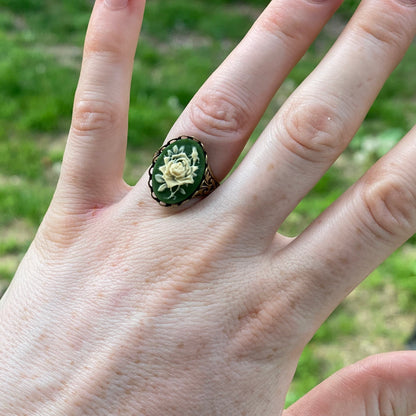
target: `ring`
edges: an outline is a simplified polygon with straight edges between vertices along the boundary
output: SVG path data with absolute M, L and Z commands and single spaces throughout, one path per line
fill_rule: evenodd
M 219 182 L 214 177 L 208 164 L 208 157 L 202 143 L 198 140 L 189 136 L 182 136 L 171 140 L 157 151 L 153 157 L 152 164 L 149 170 L 149 179 L 148 183 L 151 190 L 152 197 L 162 206 L 176 206 L 181 204 L 186 200 L 197 197 L 205 197 L 211 193 L 219 186 Z

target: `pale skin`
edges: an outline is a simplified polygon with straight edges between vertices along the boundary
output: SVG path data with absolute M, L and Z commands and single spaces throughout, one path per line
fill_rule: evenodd
M 303 233 L 292 240 L 276 233 L 280 225 L 349 143 L 387 77 L 401 59 L 416 32 L 416 2 L 411 0 L 364 0 L 347 28 L 319 66 L 286 102 L 234 173 L 210 197 L 174 208 L 160 207 L 150 196 L 146 175 L 133 187 L 126 186 L 122 177 L 126 149 L 128 104 L 132 66 L 144 9 L 144 0 L 96 0 L 86 40 L 84 58 L 61 175 L 53 201 L 34 240 L 0 306 L 0 415 L 159 415 L 336 416 L 410 415 L 416 412 L 416 353 L 398 352 L 371 357 L 332 376 L 286 411 L 282 408 L 302 349 L 327 316 L 372 270 L 416 231 L 416 128 Z M 169 132 L 167 140 L 185 134 L 199 138 L 205 144 L 214 174 L 221 180 L 228 173 L 278 87 L 342 1 L 338 0 L 272 0 L 247 36 L 202 87 Z

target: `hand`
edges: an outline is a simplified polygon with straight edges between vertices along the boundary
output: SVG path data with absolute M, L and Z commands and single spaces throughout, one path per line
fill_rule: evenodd
M 150 196 L 146 175 L 132 188 L 122 180 L 126 146 L 130 80 L 145 0 L 96 0 L 88 31 L 81 75 L 75 99 L 73 118 L 57 191 L 37 235 L 0 305 L 0 415 L 208 415 L 280 415 L 302 349 L 327 316 L 365 276 L 416 231 L 416 128 L 303 233 L 293 240 L 275 233 L 284 220 L 342 152 L 355 133 L 385 80 L 400 60 L 416 32 L 416 1 L 406 0 L 365 0 L 340 38 L 316 70 L 286 102 L 234 173 L 207 198 L 176 207 L 162 208 Z M 243 41 L 197 93 L 168 135 L 169 139 L 185 134 L 204 141 L 214 175 L 221 181 L 230 170 L 278 87 L 339 5 L 342 0 L 273 0 Z M 405 352 L 374 357 L 338 373 L 283 413 L 287 416 L 408 414 L 416 412 L 416 354 Z

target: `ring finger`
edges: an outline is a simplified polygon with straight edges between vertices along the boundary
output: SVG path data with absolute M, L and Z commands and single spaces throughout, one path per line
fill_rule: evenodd
M 168 135 L 168 140 L 185 134 L 199 138 L 204 144 L 209 155 L 211 167 L 216 178 L 220 180 L 228 173 L 263 114 L 271 99 L 289 72 L 304 53 L 325 24 L 341 3 L 341 0 L 325 0 L 321 1 L 305 0 L 300 1 L 284 0 L 273 0 L 266 9 L 243 40 L 213 75 L 207 81 L 189 104 Z

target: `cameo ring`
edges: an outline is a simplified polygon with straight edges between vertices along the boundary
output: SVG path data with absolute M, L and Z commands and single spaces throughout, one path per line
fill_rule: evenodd
M 215 179 L 209 167 L 207 155 L 202 143 L 198 140 L 192 137 L 186 136 L 182 136 L 171 140 L 157 151 L 153 158 L 152 164 L 149 170 L 149 179 L 148 183 L 151 190 L 152 197 L 163 206 L 168 206 L 179 205 L 189 199 L 196 197 L 204 197 L 208 195 L 212 192 L 219 186 L 219 182 Z

